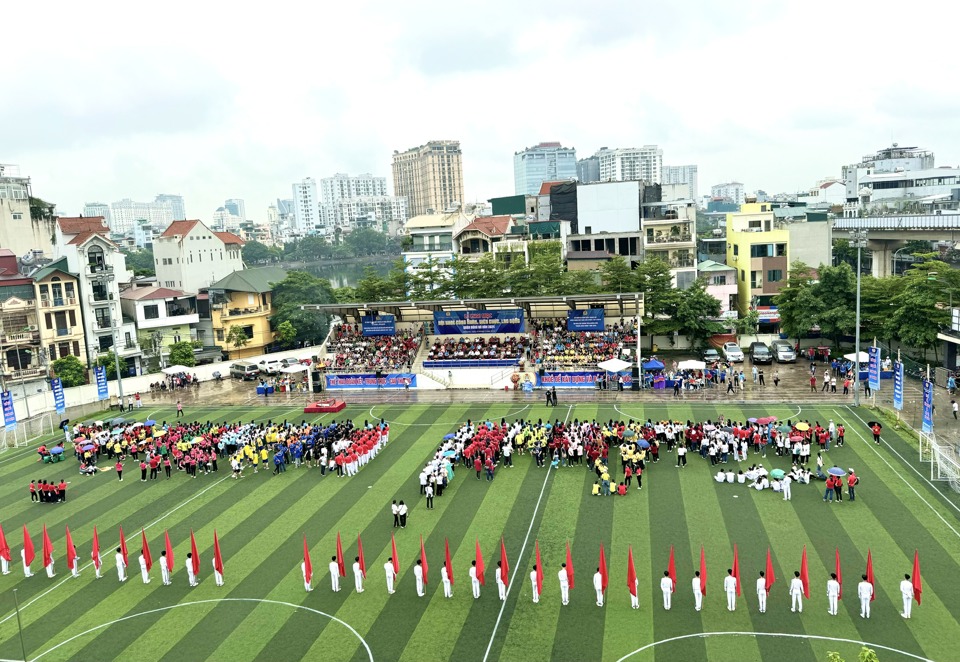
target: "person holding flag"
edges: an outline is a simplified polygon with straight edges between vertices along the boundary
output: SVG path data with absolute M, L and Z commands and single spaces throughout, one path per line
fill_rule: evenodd
M 75 548 L 69 528 L 70 527 L 66 527 L 66 555 L 68 568 L 74 578 L 78 578 L 80 575 L 79 570 L 78 555 Z
M 445 539 L 445 554 L 444 563 L 441 569 L 441 577 L 444 590 L 444 594 L 446 598 L 452 598 L 453 596 L 452 589 L 454 581 L 453 570 L 448 541 L 449 540 Z
M 603 587 L 603 577 L 599 565 L 593 577 L 593 585 L 596 592 L 597 604 L 598 607 L 603 607 L 604 594 Z
M 566 563 L 562 563 L 558 575 L 561 597 L 561 603 L 564 607 L 569 604 L 569 578 Z
M 631 609 L 639 609 L 638 583 L 639 583 L 635 568 L 632 551 L 632 545 L 628 549 L 627 587 L 631 597 Z
M 54 551 L 52 543 L 48 535 L 45 524 L 43 525 L 42 540 L 42 546 L 43 564 L 47 574 L 48 578 L 52 578 L 56 576 L 54 565 Z
M 7 575 L 11 573 L 9 566 L 11 559 L 11 553 L 3 531 L 2 526 L 0 526 L 0 574 Z
M 602 607 L 604 602 L 604 595 L 608 585 L 608 579 L 607 566 L 605 558 L 605 552 L 602 542 L 600 546 L 599 564 L 597 571 L 594 577 L 594 586 L 597 591 L 598 606 Z M 599 579 L 599 588 L 598 586 Z
M 151 578 L 149 576 L 149 569 L 146 556 L 144 552 L 142 551 L 138 559 L 141 571 L 142 582 L 145 584 L 149 584 L 151 582 Z
M 355 581 L 355 589 L 358 594 L 364 592 L 363 581 L 364 576 L 360 561 L 360 557 L 356 555 L 352 568 Z
M 144 530 L 142 528 L 142 547 L 141 554 L 138 558 L 141 571 L 142 580 L 144 584 L 149 584 L 151 580 L 149 576 L 149 572 L 152 568 L 152 560 Z
M 424 588 L 424 573 L 422 559 L 417 558 L 414 568 L 414 575 L 416 584 L 416 588 L 418 597 L 424 597 L 425 593 Z
M 303 560 L 301 564 L 301 568 L 304 584 L 305 592 L 312 592 L 312 583 L 313 569 L 305 534 L 303 535 Z
M 502 561 L 498 561 L 495 574 L 495 579 L 498 589 L 498 594 L 500 601 L 505 601 L 506 597 L 507 587 L 505 570 L 502 565 Z
M 24 540 L 21 555 L 23 566 L 24 576 L 28 578 L 33 576 L 30 566 L 35 558 L 35 549 L 25 524 L 24 524 L 23 529 L 23 536 Z
M 914 585 L 909 574 L 905 574 L 904 579 L 900 583 L 900 587 L 903 603 L 903 610 L 900 615 L 904 618 L 907 619 L 911 618 L 911 613 L 914 596 Z
M 836 572 L 830 574 L 830 578 L 827 582 L 826 591 L 827 589 L 828 605 L 828 614 L 836 616 L 838 612 L 838 601 L 840 597 L 841 586 Z
M 860 618 L 870 619 L 870 603 L 874 595 L 874 588 L 873 583 L 868 580 L 868 574 L 862 574 L 862 580 L 858 585 L 857 591 L 860 602 Z
M 333 592 L 340 592 L 339 580 L 340 576 L 339 570 L 339 566 L 336 555 L 331 557 L 331 561 L 329 564 L 329 568 L 331 584 L 331 588 Z
M 758 600 L 759 612 L 765 614 L 768 592 L 766 576 L 764 571 L 760 571 L 759 576 L 756 582 L 756 588 Z
M 98 537 L 96 526 L 94 526 L 92 544 L 91 559 L 95 568 L 95 578 L 100 580 L 101 576 L 100 571 L 102 566 L 102 562 Z
M 195 540 L 193 531 L 191 530 L 190 539 L 191 537 L 191 552 L 187 554 L 186 563 L 186 567 L 188 574 L 189 585 L 195 588 L 198 584 L 198 577 L 200 569 L 200 559 Z
M 674 591 L 674 583 L 670 575 L 670 571 L 665 569 L 664 575 L 660 582 L 660 586 L 663 596 L 663 609 L 669 611 L 671 607 L 672 592 Z
M 484 571 L 485 569 L 482 555 L 478 539 L 476 541 L 476 557 L 472 564 L 470 572 L 473 594 L 475 599 L 479 599 L 480 595 L 480 586 L 485 584 Z
M 705 551 L 702 545 L 701 548 L 700 570 L 696 572 L 692 584 L 695 601 L 695 607 L 696 611 L 701 611 L 703 597 L 706 593 L 707 587 L 707 571 L 705 557 Z
M 126 558 L 121 548 L 118 546 L 115 556 L 115 561 L 118 574 L 118 578 L 121 583 L 127 580 L 126 572 L 125 572 L 127 565 Z
M 161 553 L 161 572 L 163 585 L 171 585 L 171 575 L 174 565 L 174 555 L 172 546 L 169 537 L 168 533 L 165 529 L 165 548 Z
M 724 579 L 723 586 L 727 599 L 727 605 L 728 611 L 735 611 L 736 607 L 737 588 L 738 586 L 737 578 L 735 577 L 733 569 L 728 569 L 728 574 Z
M 802 613 L 803 603 L 803 584 L 800 571 L 795 571 L 794 577 L 791 581 L 789 588 L 789 593 L 791 597 L 791 612 L 798 612 Z
M 223 564 L 222 557 L 216 530 L 214 530 L 214 555 L 212 561 L 214 571 L 215 585 L 221 588 L 224 584 L 223 573 Z
M 397 574 L 394 564 L 393 557 L 389 557 L 387 562 L 384 565 L 386 576 L 386 582 L 388 594 L 394 594 L 395 592 L 394 586 Z
M 535 604 L 539 603 L 540 592 L 538 584 L 538 567 L 535 563 L 530 574 L 531 585 L 532 589 L 532 600 Z

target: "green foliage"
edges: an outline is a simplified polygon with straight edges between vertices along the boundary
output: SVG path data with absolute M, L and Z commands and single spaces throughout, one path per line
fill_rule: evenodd
M 289 319 L 286 319 L 279 323 L 274 332 L 274 340 L 283 347 L 287 348 L 292 346 L 297 335 L 297 331 Z
M 328 280 L 314 276 L 306 271 L 294 270 L 288 272 L 286 278 L 278 283 L 272 283 L 272 304 L 275 308 L 279 308 L 290 305 L 297 306 L 308 304 L 325 303 L 332 303 L 334 299 L 332 287 Z
M 856 275 L 853 268 L 844 261 L 833 267 L 823 265 L 815 272 L 807 265 L 799 261 L 792 264 L 787 283 L 775 300 L 781 317 L 781 330 L 793 337 L 804 337 L 814 325 L 818 325 L 823 336 L 832 339 L 836 347 L 842 337 L 853 334 L 855 330 Z
M 283 254 L 280 250 L 266 245 L 257 241 L 250 241 L 245 243 L 242 249 L 242 258 L 244 263 L 248 265 L 261 264 L 272 262 L 277 260 Z
M 678 306 L 676 318 L 681 330 L 696 348 L 705 346 L 707 338 L 723 331 L 724 326 L 715 320 L 720 316 L 721 308 L 721 302 L 706 291 L 706 282 L 702 279 L 697 279 L 683 294 Z
M 862 646 L 858 654 L 857 661 L 860 662 L 879 662 L 879 658 L 876 651 L 866 646 Z M 827 662 L 846 662 L 839 652 L 827 652 Z
M 311 235 L 284 245 L 282 253 L 277 252 L 277 256 L 287 260 L 314 261 L 325 259 L 345 259 L 385 254 L 394 255 L 401 253 L 403 240 L 372 229 L 358 229 L 348 233 L 342 233 L 339 228 L 333 237 L 327 238 Z M 402 239 L 413 242 L 409 236 Z M 243 260 L 248 261 L 246 251 Z M 249 242 L 245 247 L 257 242 Z
M 744 335 L 756 334 L 759 322 L 759 312 L 755 309 L 749 311 L 733 321 L 734 328 L 737 336 L 738 344 L 740 341 L 740 337 Z
M 104 367 L 106 370 L 106 375 L 108 380 L 113 380 L 117 378 L 116 367 L 116 358 L 113 350 L 112 350 L 100 355 L 95 362 L 95 367 Z
M 679 330 L 680 326 L 676 319 L 677 310 L 683 293 L 673 288 L 669 265 L 661 259 L 653 258 L 638 264 L 635 273 L 635 290 L 644 293 L 644 312 L 643 333 L 650 335 L 663 335 Z
M 152 250 L 143 249 L 137 250 L 122 250 L 127 268 L 133 271 L 136 276 L 155 276 L 155 259 Z
M 276 341 L 286 347 L 307 343 L 316 344 L 323 341 L 329 327 L 328 315 L 311 310 L 301 310 L 300 306 L 308 304 L 323 304 L 336 302 L 334 292 L 328 280 L 316 277 L 305 271 L 291 271 L 283 281 L 273 285 L 272 302 L 275 311 L 271 319 Z
M 29 203 L 31 219 L 36 220 L 48 220 L 52 218 L 54 214 L 56 205 L 39 198 L 31 196 L 29 199 Z
M 616 256 L 611 259 L 603 263 L 600 268 L 601 284 L 604 291 L 618 293 L 634 291 L 635 276 L 630 267 L 622 256 Z
M 51 366 L 56 376 L 60 378 L 64 388 L 78 386 L 82 385 L 86 383 L 86 370 L 84 365 L 80 359 L 73 355 L 68 355 L 52 362 Z
M 196 360 L 193 349 L 193 343 L 189 341 L 182 341 L 171 344 L 169 348 L 169 363 L 172 365 L 182 365 L 186 367 L 192 367 L 196 365 Z
M 939 357 L 937 334 L 941 328 L 950 325 L 950 301 L 960 301 L 960 273 L 943 262 L 935 260 L 913 265 L 899 280 L 899 286 L 891 301 L 892 309 L 887 321 L 888 337 L 895 337 L 903 343 L 922 350 L 924 359 L 930 349 L 934 349 L 934 356 Z
M 231 325 L 225 339 L 227 343 L 231 344 L 236 349 L 246 346 L 248 344 L 249 340 L 243 327 L 239 325 Z

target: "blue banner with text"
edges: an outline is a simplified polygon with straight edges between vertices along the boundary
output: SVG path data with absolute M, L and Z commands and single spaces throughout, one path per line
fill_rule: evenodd
M 381 315 L 368 316 L 361 318 L 362 336 L 391 336 L 395 335 L 395 315 L 383 314 Z
M 502 310 L 434 312 L 434 333 L 438 335 L 453 334 L 480 334 L 519 333 L 524 331 L 524 309 L 504 309 Z
M 587 309 L 569 310 L 567 313 L 567 330 L 583 332 L 590 331 L 604 331 L 605 311 L 602 309 Z
M 373 389 L 384 388 L 389 389 L 416 388 L 416 373 L 392 373 L 384 374 L 379 378 L 373 373 L 366 373 L 362 374 L 329 374 L 325 376 L 327 390 L 352 389 Z

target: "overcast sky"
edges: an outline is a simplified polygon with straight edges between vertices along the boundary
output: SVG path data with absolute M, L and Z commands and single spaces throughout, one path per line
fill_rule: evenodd
M 183 194 L 188 216 L 207 220 L 225 198 L 243 197 L 249 218 L 263 221 L 268 203 L 291 194 L 291 183 L 307 176 L 369 172 L 390 178 L 391 153 L 435 139 L 458 139 L 462 142 L 466 199 L 475 200 L 513 193 L 512 153 L 542 141 L 559 141 L 586 157 L 600 147 L 662 146 L 665 165 L 699 164 L 701 194 L 715 183 L 738 179 L 750 190 L 797 191 L 892 142 L 935 150 L 939 166 L 960 163 L 960 98 L 955 79 L 955 9 L 949 4 L 912 2 L 895 10 L 892 3 L 816 2 L 673 2 L 533 0 L 258 3 L 169 2 L 154 4 L 93 2 L 15 3 L 4 7 L 2 43 L 4 82 L 0 112 L 0 163 L 16 163 L 33 179 L 34 193 L 75 214 L 86 201 L 151 200 L 158 192 Z

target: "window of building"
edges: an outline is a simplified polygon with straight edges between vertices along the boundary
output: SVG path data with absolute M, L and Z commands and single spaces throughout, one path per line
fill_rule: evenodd
M 217 329 L 216 332 L 216 340 L 221 342 L 224 341 L 224 330 L 222 329 Z
M 147 305 L 143 307 L 144 313 L 144 319 L 159 319 L 159 306 L 155 304 L 153 305 Z
M 741 282 L 745 282 L 746 280 L 746 278 L 745 271 L 741 269 L 740 272 L 740 278 Z
M 714 275 L 711 281 L 713 285 L 726 285 L 726 275 Z
M 751 246 L 751 257 L 757 258 L 774 257 L 774 244 L 755 244 Z
M 778 269 L 773 270 L 767 270 L 767 282 L 780 282 L 783 278 L 783 271 Z
M 109 350 L 109 349 L 113 347 L 113 339 L 112 334 L 110 335 L 99 336 L 99 352 L 105 352 Z
M 739 247 L 737 244 L 733 244 L 733 254 L 734 256 L 738 256 L 739 252 Z
M 750 285 L 751 289 L 756 289 L 762 287 L 762 281 L 761 276 L 762 272 L 758 271 L 751 271 L 750 280 Z
M 248 339 L 253 339 L 254 335 L 253 325 L 247 325 L 241 328 Z
M 22 213 L 12 213 L 12 220 L 22 220 L 23 216 Z
M 775 245 L 776 253 L 776 257 L 787 257 L 787 243 L 779 243 Z

